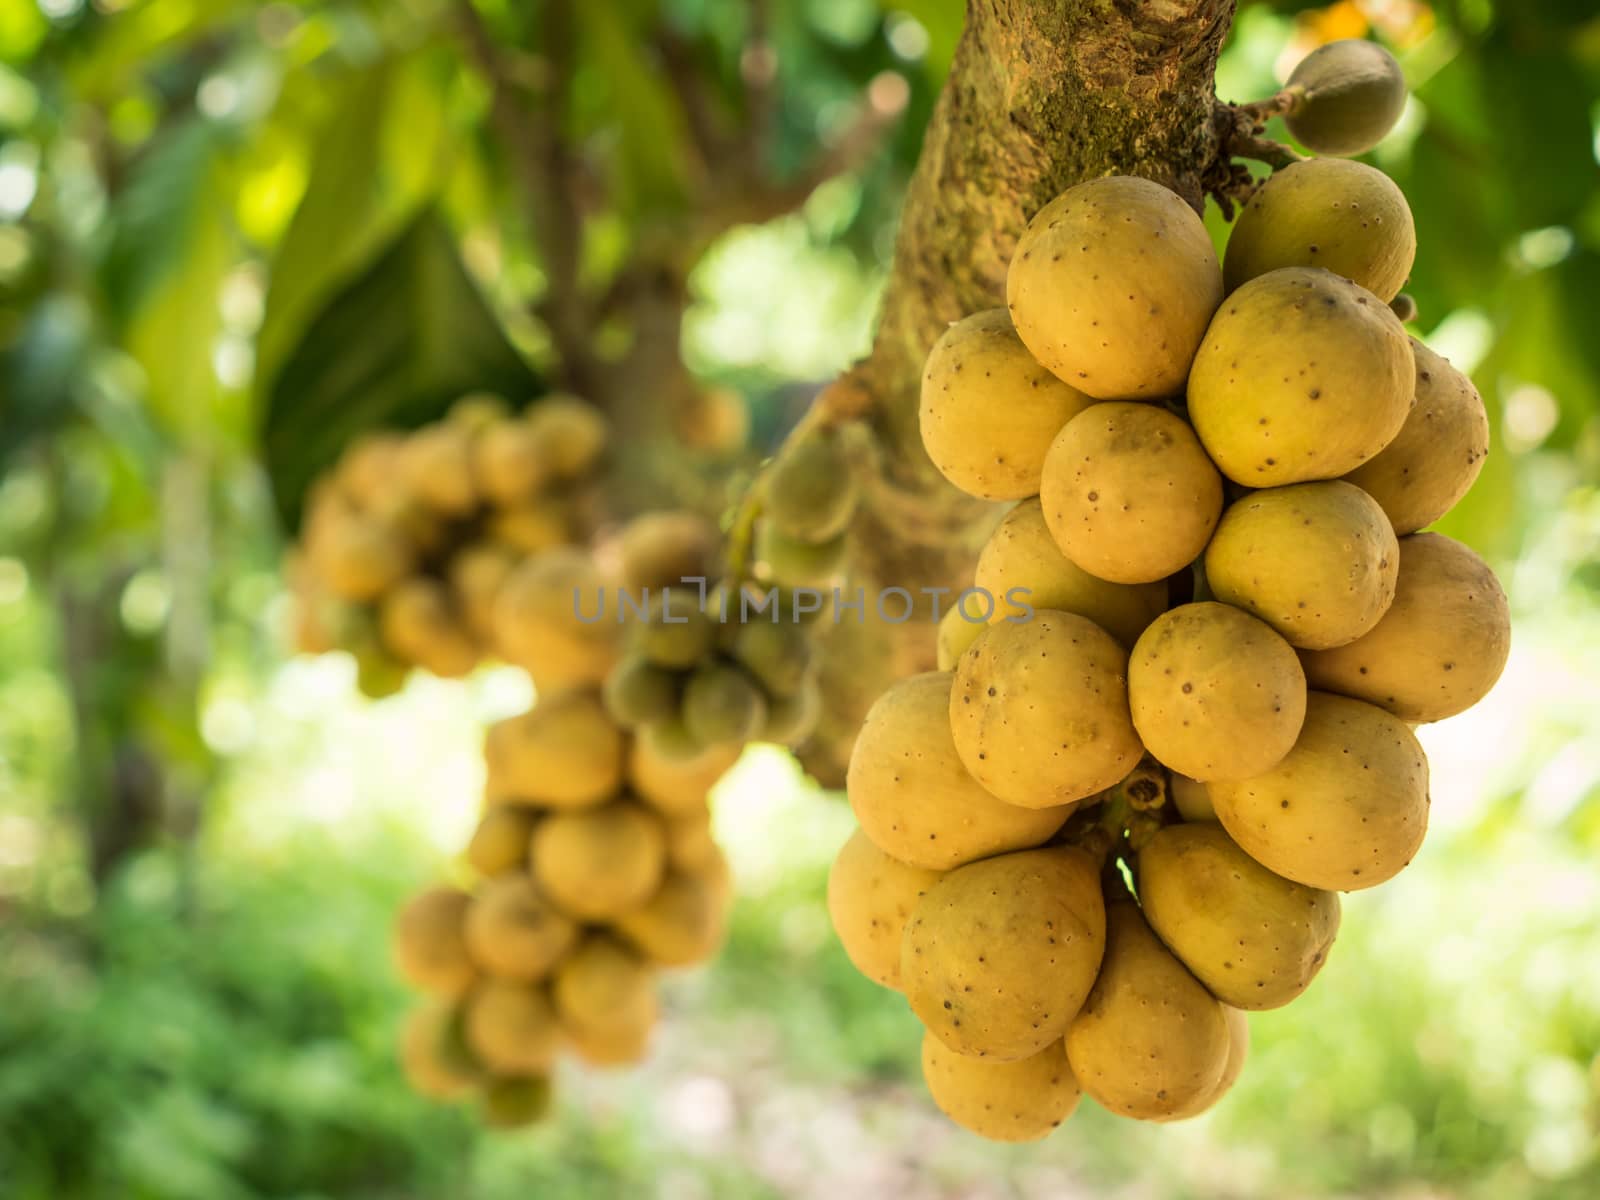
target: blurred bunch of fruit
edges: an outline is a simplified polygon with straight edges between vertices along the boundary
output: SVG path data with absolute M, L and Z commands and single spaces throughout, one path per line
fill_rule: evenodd
M 594 525 L 589 492 L 609 437 L 606 420 L 595 408 L 576 398 L 550 395 L 517 414 L 496 398 L 476 395 L 460 399 L 445 418 L 412 431 L 371 433 L 353 440 L 335 466 L 312 487 L 289 572 L 297 604 L 296 643 L 304 653 L 346 650 L 357 659 L 362 689 L 374 697 L 395 691 L 411 666 L 450 678 L 464 676 L 489 656 L 514 657 L 502 644 L 501 629 L 518 618 L 502 614 L 501 595 L 520 566 L 546 553 L 585 542 Z
M 722 942 L 731 892 L 727 863 L 712 838 L 708 791 L 737 755 L 736 748 L 685 763 L 665 760 L 617 726 L 591 688 L 542 697 L 532 710 L 491 726 L 485 744 L 487 779 L 483 816 L 464 853 L 470 884 L 434 886 L 414 897 L 397 916 L 394 955 L 404 977 L 429 998 L 413 1011 L 401 1034 L 401 1059 L 408 1078 L 420 1093 L 448 1100 L 477 1094 L 486 1120 L 501 1127 L 537 1120 L 548 1109 L 551 1071 L 563 1051 L 595 1068 L 631 1064 L 643 1058 L 658 1015 L 657 972 L 706 961 Z

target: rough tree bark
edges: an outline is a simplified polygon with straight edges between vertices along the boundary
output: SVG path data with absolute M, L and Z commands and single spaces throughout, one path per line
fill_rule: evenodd
M 963 588 L 998 507 L 968 498 L 942 480 L 923 451 L 917 426 L 922 360 L 945 327 L 968 313 L 1003 304 L 1005 268 L 1026 219 L 1068 185 L 1111 172 L 1146 176 L 1174 189 L 1198 208 L 1226 153 L 1214 95 L 1215 63 L 1233 15 L 1234 0 L 969 0 L 965 28 L 905 199 L 895 255 L 872 351 L 846 376 L 851 406 L 860 405 L 876 451 L 867 500 L 854 532 L 852 585 Z M 932 665 L 933 635 L 926 620 L 890 625 L 868 622 L 864 627 L 851 620 L 835 627 L 824 669 L 825 721 L 803 757 L 824 782 L 839 782 L 864 710 L 891 679 Z

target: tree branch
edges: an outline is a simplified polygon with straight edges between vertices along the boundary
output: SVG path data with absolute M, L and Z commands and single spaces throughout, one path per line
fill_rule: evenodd
M 1234 10 L 1233 0 L 1154 0 L 1136 5 L 1108 5 L 1091 0 L 969 0 L 967 22 L 905 199 L 895 255 L 872 350 L 850 375 L 870 400 L 867 417 L 880 452 L 881 470 L 871 482 L 853 536 L 852 564 L 868 586 L 959 587 L 967 583 L 979 543 L 997 515 L 997 508 L 962 495 L 940 477 L 922 449 L 917 422 L 922 361 L 944 327 L 968 313 L 1003 304 L 1005 271 L 1018 236 L 1033 213 L 1070 184 L 1111 172 L 1144 175 L 1174 189 L 1198 209 L 1221 149 L 1214 116 L 1214 66 Z M 931 666 L 933 630 L 926 621 L 881 628 L 900 644 L 883 674 L 839 662 L 850 650 L 831 652 L 824 671 L 828 718 L 805 760 L 825 781 L 839 779 L 863 711 L 893 676 Z
M 708 193 L 703 223 L 708 230 L 720 232 L 735 225 L 761 223 L 796 209 L 823 183 L 861 168 L 880 150 L 886 134 L 903 114 L 909 98 L 909 87 L 901 75 L 885 71 L 876 77 L 861 96 L 855 116 L 817 157 L 795 178 L 780 182 L 770 182 L 755 172 L 754 163 L 745 187 Z

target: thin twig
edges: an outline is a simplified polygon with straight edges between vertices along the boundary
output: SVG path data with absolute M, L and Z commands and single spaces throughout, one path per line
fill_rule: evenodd
M 860 168 L 881 148 L 886 133 L 904 112 L 910 89 L 901 76 L 887 71 L 873 80 L 861 99 L 854 120 L 796 178 L 780 183 L 762 183 L 752 178 L 749 186 L 726 196 L 721 204 L 714 203 L 707 211 L 708 223 L 720 229 L 736 223 L 761 223 L 798 208 L 823 183 Z
M 1234 139 L 1230 147 L 1231 155 L 1265 163 L 1276 169 L 1304 161 L 1304 157 L 1282 143 L 1252 135 L 1246 135 Z
M 773 128 L 776 105 L 778 62 L 770 37 L 770 0 L 749 0 L 747 7 L 749 18 L 748 35 L 740 58 L 740 73 L 745 89 L 744 155 L 750 177 L 759 177 L 764 166 L 763 155 Z
M 656 32 L 655 40 L 664 68 L 680 101 L 691 140 L 700 161 L 697 177 L 703 179 L 717 175 L 727 154 L 729 139 L 724 127 L 727 121 L 719 119 L 704 78 L 696 65 L 693 48 L 678 34 L 667 27 Z

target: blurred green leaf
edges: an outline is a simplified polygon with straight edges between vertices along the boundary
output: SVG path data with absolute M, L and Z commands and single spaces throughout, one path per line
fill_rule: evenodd
M 236 437 L 245 432 L 240 412 L 217 409 L 221 390 L 213 365 L 213 351 L 222 326 L 219 296 L 223 280 L 233 263 L 236 251 L 221 137 L 214 126 L 194 118 L 171 130 L 144 158 L 116 203 L 116 232 L 105 269 L 108 296 L 126 348 L 145 370 L 149 409 L 161 425 L 181 437 L 202 441 L 217 431 Z
M 351 436 L 381 426 L 414 426 L 433 419 L 461 394 L 484 389 L 519 399 L 537 388 L 536 378 L 511 346 L 496 319 L 459 260 L 449 232 L 438 215 L 429 209 L 407 226 L 360 276 L 347 285 L 309 322 L 307 335 L 286 357 L 270 391 L 261 440 L 280 515 L 291 528 L 296 525 L 304 491 L 316 475 L 332 463 Z
M 12 341 L 0 348 L 0 377 L 7 382 L 0 394 L 0 469 L 20 444 L 49 431 L 65 419 L 70 410 L 73 385 L 94 341 L 90 312 L 77 298 L 53 292 L 31 309 Z
M 574 6 L 579 23 L 581 67 L 575 86 L 575 113 L 584 124 L 616 130 L 614 165 L 619 207 L 635 216 L 678 207 L 684 201 L 689 169 L 689 141 L 682 107 L 662 72 L 646 55 L 639 29 L 631 27 L 624 6 L 590 3 Z
M 292 353 L 310 317 L 339 286 L 354 276 L 431 197 L 437 186 L 444 137 L 436 89 L 432 89 L 433 105 L 423 102 L 430 93 L 417 77 L 418 61 L 386 60 L 349 76 L 337 87 L 331 113 L 313 157 L 307 188 L 274 259 L 271 281 L 257 343 L 255 390 L 259 401 L 264 401 L 285 358 Z

